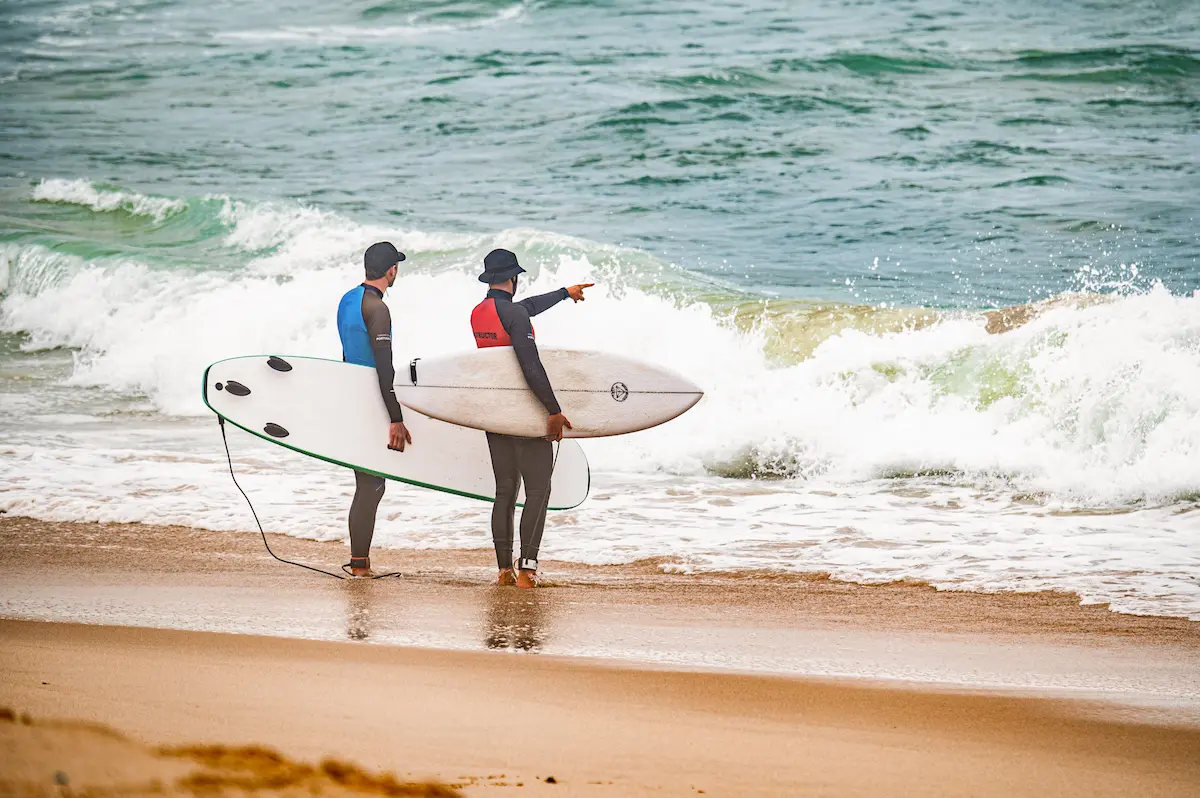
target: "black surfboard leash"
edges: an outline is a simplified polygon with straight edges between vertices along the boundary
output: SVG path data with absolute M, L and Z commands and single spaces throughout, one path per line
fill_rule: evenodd
M 302 563 L 285 559 L 275 554 L 270 547 L 260 520 L 248 496 L 237 480 L 234 471 L 225 428 L 225 419 L 218 414 L 218 421 L 227 458 L 228 468 L 233 482 L 249 506 L 267 551 L 273 558 L 283 563 L 299 567 L 341 580 L 347 579 L 348 576 L 335 573 Z M 375 575 L 367 578 L 376 579 L 402 576 L 400 572 Z M 347 573 L 348 564 L 342 566 L 343 571 Z

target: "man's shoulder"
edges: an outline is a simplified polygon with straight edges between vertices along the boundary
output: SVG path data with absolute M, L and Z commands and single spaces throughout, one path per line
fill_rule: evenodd
M 496 304 L 498 311 L 509 314 L 515 317 L 523 317 L 528 318 L 530 315 L 528 308 L 520 301 L 514 301 L 510 300 L 505 302 L 497 302 Z
M 378 309 L 382 311 L 387 311 L 387 306 L 382 297 L 379 293 L 373 290 L 364 290 L 362 292 L 362 302 L 364 308 Z

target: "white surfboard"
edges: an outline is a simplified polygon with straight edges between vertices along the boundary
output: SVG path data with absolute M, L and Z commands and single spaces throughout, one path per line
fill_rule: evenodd
M 673 419 L 694 406 L 704 396 L 699 386 L 671 371 L 626 357 L 593 351 L 545 348 L 538 350 L 550 382 L 564 414 L 574 426 L 565 436 L 579 438 L 617 435 L 646 429 Z M 527 385 L 512 347 L 494 347 L 414 360 L 408 368 L 398 367 L 395 388 L 400 403 L 431 417 L 459 425 L 510 435 L 533 437 L 546 435 L 546 410 Z
M 485 433 L 434 419 L 408 408 L 403 417 L 414 441 L 401 453 L 387 448 L 388 415 L 380 397 L 376 373 L 373 368 L 318 358 L 264 355 L 234 358 L 215 362 L 204 373 L 203 398 L 208 407 L 228 422 L 263 439 L 319 459 L 421 487 L 489 501 L 495 499 L 495 483 Z M 590 488 L 590 470 L 585 456 L 578 443 L 563 441 L 556 450 L 549 509 L 570 509 L 584 502 Z

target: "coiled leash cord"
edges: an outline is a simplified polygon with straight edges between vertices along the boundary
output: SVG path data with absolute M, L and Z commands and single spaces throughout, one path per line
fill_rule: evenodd
M 266 549 L 273 558 L 283 563 L 299 567 L 341 580 L 348 577 L 312 566 L 303 563 L 287 560 L 276 555 L 271 549 L 260 521 L 250 499 L 238 482 L 234 472 L 225 429 L 225 419 L 218 415 L 218 420 L 227 457 L 228 466 L 232 480 L 250 508 Z M 368 578 L 375 579 L 402 576 L 399 572 L 376 575 Z M 343 573 L 349 574 L 349 563 L 342 566 Z

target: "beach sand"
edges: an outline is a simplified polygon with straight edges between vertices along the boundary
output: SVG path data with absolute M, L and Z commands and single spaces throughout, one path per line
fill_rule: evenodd
M 661 575 L 651 562 L 614 569 L 549 564 L 547 589 L 530 592 L 489 588 L 489 552 L 375 552 L 377 566 L 403 568 L 404 578 L 347 583 L 273 562 L 255 536 L 135 525 L 60 524 L 4 517 L 0 521 L 0 616 L 0 649 L 0 705 L 34 720 L 0 724 L 4 748 L 0 793 L 61 795 L 55 775 L 65 773 L 75 794 L 126 794 L 156 778 L 164 790 L 196 791 L 195 775 L 230 790 L 247 788 L 244 752 L 218 762 L 161 751 L 162 746 L 264 746 L 289 759 L 276 783 L 277 794 L 400 789 L 398 783 L 442 783 L 466 795 L 532 794 L 569 795 L 1195 795 L 1200 788 L 1200 624 L 1179 619 L 1122 616 L 1062 594 L 992 595 L 941 592 L 914 585 L 856 586 L 819 578 Z M 278 554 L 336 568 L 345 546 L 271 537 Z M 336 780 L 352 765 L 374 775 L 350 785 Z M 128 739 L 74 724 L 101 724 Z
M 38 720 L 0 708 L 0 749 L 4 755 L 0 776 L 0 795 L 44 796 L 81 794 L 92 796 L 155 796 L 245 794 L 350 796 L 368 794 L 448 798 L 462 794 L 450 787 L 433 782 L 403 782 L 388 774 L 370 774 L 351 764 L 328 758 L 316 765 L 293 761 L 273 750 L 260 746 L 189 745 L 149 747 L 100 724 L 74 721 Z
M 0 702 L 43 717 L 97 720 L 152 745 L 266 745 L 302 760 L 331 758 L 397 774 L 400 780 L 436 779 L 459 786 L 468 796 L 508 793 L 559 795 L 818 795 L 1193 795 L 1200 782 L 1200 730 L 1097 718 L 1069 701 L 984 695 L 762 676 L 629 668 L 554 657 L 518 657 L 212 633 L 0 621 L 0 667 L 5 675 Z M 39 772 L 24 766 L 3 777 L 7 789 L 21 775 L 48 784 L 57 771 L 88 773 L 84 749 L 62 746 L 58 758 L 43 757 Z M 106 754 L 140 769 L 146 751 L 130 748 Z M 156 760 L 150 773 L 163 780 L 172 777 L 158 768 L 175 763 Z M 22 761 L 19 748 L 6 762 Z

